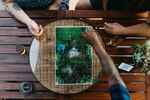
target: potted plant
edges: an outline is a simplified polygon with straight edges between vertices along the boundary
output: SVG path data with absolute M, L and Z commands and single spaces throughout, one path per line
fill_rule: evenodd
M 143 45 L 137 44 L 133 45 L 132 48 L 134 53 L 133 58 L 135 66 L 139 66 L 143 69 L 141 71 L 146 74 L 150 71 L 150 41 L 146 41 Z

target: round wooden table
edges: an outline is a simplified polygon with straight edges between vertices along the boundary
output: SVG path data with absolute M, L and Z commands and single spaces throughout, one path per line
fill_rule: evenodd
M 56 55 L 56 49 L 55 51 L 56 45 L 55 47 L 56 42 L 55 29 L 56 26 L 90 26 L 90 25 L 83 21 L 74 19 L 58 19 L 60 20 L 55 20 L 50 23 L 44 27 L 44 34 L 41 36 L 37 38 L 37 37 L 33 39 L 30 49 L 30 53 L 29 55 L 31 68 L 33 73 L 40 83 L 50 90 L 57 93 L 65 94 L 69 94 L 78 93 L 87 89 L 93 85 L 99 78 L 99 75 L 102 69 L 99 61 L 93 49 L 92 61 L 93 59 L 92 66 L 92 84 L 80 84 L 60 85 L 56 85 L 55 82 L 55 76 L 56 74 L 55 69 L 56 63 L 55 59 Z

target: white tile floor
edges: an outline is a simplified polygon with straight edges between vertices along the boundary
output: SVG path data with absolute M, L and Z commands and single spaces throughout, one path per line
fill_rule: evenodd
M 74 10 L 76 5 L 79 0 L 70 0 L 69 7 L 70 7 L 69 10 Z M 1 0 L 0 1 L 0 10 L 4 10 L 5 9 Z

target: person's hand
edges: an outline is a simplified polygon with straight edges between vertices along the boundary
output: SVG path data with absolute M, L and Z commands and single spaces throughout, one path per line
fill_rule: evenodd
M 123 35 L 125 33 L 126 27 L 123 26 L 118 23 L 109 23 L 105 22 L 104 25 L 104 30 L 108 33 L 115 35 Z
M 82 35 L 85 41 L 90 44 L 94 46 L 94 45 L 98 44 L 99 40 L 99 39 L 95 31 L 96 30 L 90 30 L 92 31 L 84 32 L 83 31 Z
M 54 3 L 54 4 L 51 5 L 47 8 L 50 10 L 59 10 L 59 5 Z
M 32 34 L 36 36 L 40 36 L 43 32 L 43 30 L 42 26 L 37 24 L 36 22 L 32 20 L 33 21 L 30 21 L 27 25 L 29 29 L 29 30 Z

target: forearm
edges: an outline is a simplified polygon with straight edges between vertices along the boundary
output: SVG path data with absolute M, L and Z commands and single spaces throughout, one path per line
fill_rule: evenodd
M 140 23 L 142 24 L 139 24 L 131 26 L 126 27 L 124 33 L 126 35 L 130 35 L 143 36 L 150 37 L 150 26 L 149 25 L 145 23 Z
M 13 2 L 11 2 L 6 4 L 5 4 L 7 11 L 11 14 L 17 19 L 23 23 L 27 25 L 31 20 L 28 16 L 18 5 Z
M 102 66 L 103 72 L 108 76 L 109 80 L 109 86 L 111 86 L 118 83 L 119 84 L 123 84 L 125 87 L 125 85 L 119 74 L 119 73 L 115 65 L 114 64 L 114 63 L 111 58 L 104 49 L 99 42 L 95 45 L 94 44 L 94 49 L 96 53 L 97 54 Z

